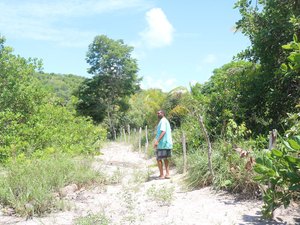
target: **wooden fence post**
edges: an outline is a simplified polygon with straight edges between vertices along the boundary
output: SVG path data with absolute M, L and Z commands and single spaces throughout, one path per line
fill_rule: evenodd
M 183 173 L 185 174 L 187 171 L 187 161 L 186 146 L 186 139 L 184 131 L 182 134 L 182 138 L 183 154 Z
M 206 140 L 208 145 L 208 164 L 209 170 L 212 176 L 214 176 L 214 173 L 212 167 L 212 158 L 211 160 L 212 149 L 211 144 L 208 133 L 203 122 L 203 117 L 201 116 L 199 116 L 199 119 L 200 125 L 202 129 Z
M 146 125 L 145 130 L 145 135 L 146 139 L 145 148 L 145 154 L 147 154 L 148 150 L 149 143 L 148 140 L 148 130 Z
M 140 126 L 139 131 L 139 154 L 141 151 L 141 137 L 142 129 Z
M 275 149 L 277 136 L 277 131 L 278 130 L 274 129 L 268 133 L 270 134 L 269 138 L 269 148 L 267 149 L 272 150 L 274 147 Z
M 129 123 L 127 127 L 128 137 L 128 143 L 130 143 L 130 127 Z
M 124 128 L 123 129 L 124 140 L 126 144 L 126 133 Z

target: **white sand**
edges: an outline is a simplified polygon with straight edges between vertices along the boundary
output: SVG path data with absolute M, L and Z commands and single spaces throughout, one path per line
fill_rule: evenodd
M 281 208 L 275 211 L 275 221 L 264 221 L 261 219 L 260 208 L 263 202 L 254 200 L 243 201 L 239 201 L 233 196 L 224 192 L 217 192 L 208 187 L 192 191 L 186 191 L 181 187 L 182 175 L 176 173 L 175 170 L 171 170 L 172 179 L 158 180 L 153 178 L 158 174 L 158 170 L 155 166 L 155 159 L 145 160 L 142 155 L 136 152 L 132 152 L 130 146 L 119 143 L 111 143 L 101 150 L 103 155 L 97 156 L 93 167 L 97 170 L 105 173 L 115 184 L 108 185 L 104 187 L 95 187 L 89 190 L 82 189 L 73 193 L 69 193 L 66 197 L 66 202 L 68 202 L 69 211 L 54 213 L 41 218 L 35 217 L 29 220 L 14 216 L 6 216 L 4 212 L 0 213 L 0 224 L 37 225 L 43 224 L 48 225 L 66 225 L 75 224 L 75 219 L 86 216 L 89 214 L 101 214 L 111 221 L 109 224 L 135 224 L 158 225 L 174 224 L 175 225 L 205 225 L 260 224 L 300 224 L 300 207 L 293 203 L 292 206 L 285 210 Z M 144 176 L 148 173 L 152 174 L 149 180 L 145 182 L 138 177 Z

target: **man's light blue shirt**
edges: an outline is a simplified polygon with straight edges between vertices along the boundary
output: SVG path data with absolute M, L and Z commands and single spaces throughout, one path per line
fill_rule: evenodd
M 169 121 L 164 117 L 160 120 L 160 121 L 157 127 L 156 139 L 157 141 L 162 131 L 164 131 L 166 132 L 162 138 L 159 142 L 157 148 L 158 149 L 172 149 L 173 145 L 171 131 L 171 129 Z

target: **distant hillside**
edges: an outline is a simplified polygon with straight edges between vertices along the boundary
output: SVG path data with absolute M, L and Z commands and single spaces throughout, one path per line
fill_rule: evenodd
M 56 96 L 63 100 L 61 101 L 66 104 L 70 99 L 73 93 L 85 79 L 85 78 L 80 76 L 69 74 L 39 73 L 35 74 L 41 82 L 45 87 L 48 90 L 56 94 Z

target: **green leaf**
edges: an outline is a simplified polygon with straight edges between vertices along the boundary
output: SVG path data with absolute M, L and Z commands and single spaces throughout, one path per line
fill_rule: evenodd
M 293 185 L 290 187 L 289 186 L 289 190 L 294 191 L 300 191 L 300 184 L 297 184 Z
M 267 166 L 267 167 L 272 169 L 273 167 L 273 161 L 271 159 L 267 158 L 265 158 L 265 164 L 263 165 Z
M 289 145 L 290 143 L 291 148 L 295 149 L 296 150 L 300 150 L 300 136 L 295 136 L 291 138 L 288 140 Z
M 293 64 L 289 63 L 288 62 L 288 66 L 289 66 L 291 70 L 294 70 L 294 68 Z
M 280 67 L 282 71 L 286 73 L 288 70 L 288 68 L 286 64 L 285 63 L 281 64 L 281 67 Z
M 282 48 L 286 50 L 291 50 L 292 48 L 290 44 L 286 44 L 288 45 L 283 45 Z
M 293 37 L 294 42 L 298 42 L 298 38 L 296 34 L 294 34 Z
M 276 149 L 273 149 L 272 152 L 272 154 L 278 157 L 282 157 L 283 155 L 284 154 L 280 151 Z
M 287 173 L 286 174 L 286 175 L 289 179 L 291 182 L 292 183 L 299 183 L 300 182 L 300 178 L 299 175 L 293 172 L 289 172 Z
M 232 181 L 230 180 L 225 180 L 222 184 L 222 186 L 226 187 L 232 185 Z
M 294 55 L 294 59 L 295 63 L 298 63 L 299 65 L 300 59 L 300 53 L 295 53 Z
M 297 43 L 292 43 L 291 45 L 292 49 L 296 50 L 300 50 L 297 48 L 299 48 Z
M 300 144 L 296 142 L 298 141 L 291 139 L 289 139 L 288 142 L 291 148 L 293 148 L 295 150 L 300 150 Z
M 255 164 L 254 169 L 254 171 L 260 174 L 265 174 L 271 170 L 267 167 L 263 165 L 259 164 Z
M 289 143 L 290 142 L 284 141 L 283 140 L 283 144 L 286 145 L 284 146 L 290 150 L 290 151 L 295 152 L 296 150 L 291 147 Z
M 296 163 L 299 159 L 291 156 L 285 156 L 285 159 L 288 161 L 292 163 Z
M 253 179 L 255 181 L 264 181 L 266 178 L 266 176 L 262 175 L 256 175 L 258 176 L 254 176 Z
M 263 164 L 263 162 L 262 158 L 258 157 L 257 159 L 256 157 L 256 164 Z

